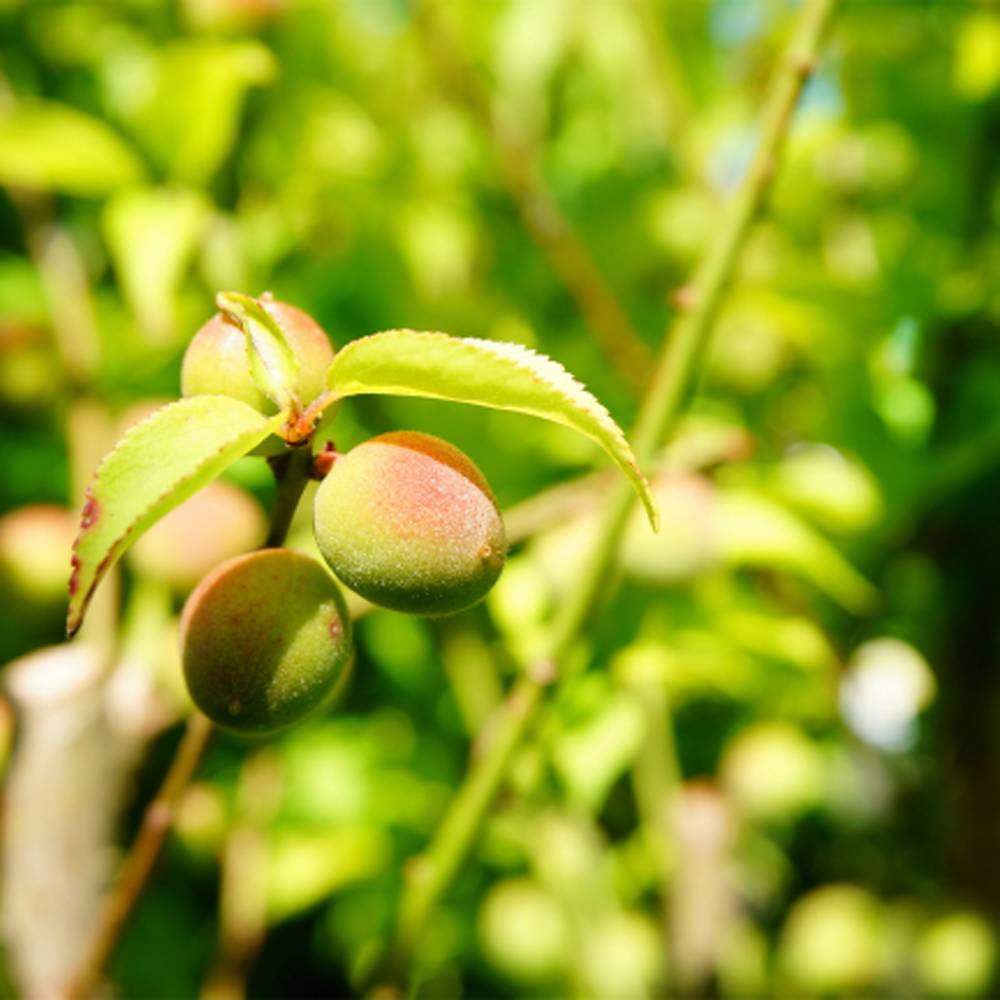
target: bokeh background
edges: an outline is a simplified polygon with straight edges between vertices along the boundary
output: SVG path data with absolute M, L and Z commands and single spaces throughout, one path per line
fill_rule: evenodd
M 726 299 L 697 396 L 655 472 L 665 530 L 629 527 L 606 601 L 515 766 L 473 854 L 419 949 L 420 996 L 996 996 L 1000 901 L 1000 529 L 1000 173 L 1000 16 L 990 3 L 847 0 L 800 106 L 771 199 Z M 60 645 L 73 510 L 97 461 L 127 424 L 177 393 L 180 355 L 221 289 L 273 293 L 312 312 L 336 343 L 399 326 L 523 342 L 564 362 L 629 426 L 665 328 L 753 153 L 763 96 L 799 5 L 788 0 L 498 0 L 412 4 L 402 0 L 117 0 L 97 3 L 2 0 L 0 13 L 0 657 L 5 670 L 0 739 L 5 781 L 0 893 L 5 992 L 42 996 L 78 960 L 102 885 L 166 767 L 188 708 L 178 675 L 174 625 L 183 596 L 209 564 L 259 543 L 272 488 L 266 464 L 248 458 L 135 550 L 99 601 L 82 642 Z M 359 617 L 354 678 L 332 710 L 268 744 L 220 739 L 182 803 L 174 837 L 110 969 L 122 997 L 349 996 L 388 937 L 407 861 L 427 843 L 521 657 L 571 581 L 609 483 L 607 463 L 584 439 L 525 418 L 427 401 L 362 398 L 344 405 L 331 431 L 340 450 L 386 429 L 412 427 L 445 436 L 479 463 L 506 510 L 513 551 L 504 575 L 483 606 L 433 623 L 379 610 Z M 292 541 L 309 549 L 307 515 Z

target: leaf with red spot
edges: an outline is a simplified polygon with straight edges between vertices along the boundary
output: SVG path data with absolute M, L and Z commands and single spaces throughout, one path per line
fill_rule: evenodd
M 227 466 L 253 449 L 269 435 L 278 431 L 288 418 L 287 411 L 268 418 L 241 401 L 222 396 L 203 395 L 168 404 L 129 430 L 102 462 L 91 483 L 81 515 L 80 530 L 73 547 L 67 631 L 72 636 L 79 628 L 90 600 L 101 579 L 136 539 L 159 519 L 221 473 Z

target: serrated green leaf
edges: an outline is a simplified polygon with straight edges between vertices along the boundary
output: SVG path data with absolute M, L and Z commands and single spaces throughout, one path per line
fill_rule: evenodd
M 241 293 L 227 292 L 216 295 L 217 306 L 242 328 L 247 338 L 247 355 L 249 367 L 258 389 L 280 409 L 291 407 L 296 411 L 301 408 L 296 389 L 299 378 L 299 364 L 280 325 L 256 299 Z
M 50 102 L 33 101 L 13 105 L 0 115 L 0 184 L 81 195 L 98 195 L 142 179 L 144 172 L 142 165 L 128 144 L 104 123 L 72 107 Z
M 327 384 L 334 398 L 365 394 L 381 394 L 428 397 L 526 413 L 573 428 L 601 445 L 631 481 L 644 505 L 651 524 L 656 528 L 659 517 L 648 485 L 623 434 L 604 406 L 558 363 L 518 344 L 452 337 L 442 333 L 393 330 L 352 341 L 339 351 L 328 373 Z
M 88 604 L 100 580 L 126 550 L 150 526 L 274 432 L 287 420 L 287 413 L 266 417 L 234 398 L 206 395 L 171 402 L 129 430 L 102 462 L 89 489 L 73 551 L 67 631 L 71 637 L 80 627 Z

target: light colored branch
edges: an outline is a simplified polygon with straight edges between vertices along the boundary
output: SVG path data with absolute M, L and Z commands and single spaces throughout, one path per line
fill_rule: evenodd
M 676 804 L 681 790 L 682 773 L 677 753 L 673 716 L 662 676 L 630 677 L 626 685 L 633 695 L 646 723 L 644 738 L 632 771 L 633 790 L 641 824 L 656 868 L 664 945 L 670 941 L 670 890 L 677 862 L 674 832 Z M 661 973 L 665 980 L 670 976 L 672 957 L 664 946 Z
M 82 958 L 81 927 L 91 927 L 99 911 L 107 864 L 106 846 L 112 837 L 128 757 L 109 719 L 104 700 L 106 663 L 101 647 L 79 641 L 37 650 L 4 668 L 4 688 L 17 715 L 17 742 L 5 776 L 3 825 L 0 837 L 0 924 L 18 994 L 27 997 L 60 997 L 65 978 Z
M 534 677 L 550 675 L 580 634 L 609 578 L 621 532 L 634 498 L 624 484 L 611 495 L 586 564 L 551 628 L 547 657 L 519 679 L 491 727 L 489 744 L 475 761 L 423 857 L 413 866 L 413 875 L 403 890 L 396 936 L 383 974 L 396 982 L 403 974 L 428 919 L 468 856 L 475 837 L 506 776 L 508 766 L 542 702 L 544 689 Z M 690 311 L 680 316 L 667 336 L 652 383 L 640 412 L 632 443 L 641 464 L 647 464 L 672 430 L 693 383 L 726 289 L 732 279 L 755 217 L 764 203 L 798 97 L 813 68 L 824 30 L 839 0 L 806 0 L 793 36 L 766 103 L 757 153 L 714 244 L 705 258 L 684 300 L 690 304 Z
M 520 678 L 491 723 L 491 740 L 471 769 L 448 810 L 427 851 L 410 868 L 399 911 L 397 936 L 383 972 L 388 981 L 398 982 L 404 977 L 409 960 L 430 915 L 466 860 L 469 849 L 505 775 L 515 751 L 520 744 L 541 700 L 542 688 L 526 676 Z

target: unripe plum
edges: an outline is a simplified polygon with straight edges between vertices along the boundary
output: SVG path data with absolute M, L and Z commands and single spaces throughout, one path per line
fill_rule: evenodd
M 186 397 L 209 394 L 225 395 L 245 402 L 260 412 L 270 414 L 277 412 L 277 407 L 256 386 L 249 366 L 245 335 L 242 328 L 218 312 L 200 328 L 191 341 L 184 356 L 181 375 L 182 395 Z M 266 295 L 260 298 L 260 303 L 281 327 L 299 364 L 299 379 L 295 387 L 302 403 L 306 405 L 324 391 L 326 373 L 334 357 L 334 349 L 326 333 L 308 314 L 294 306 L 277 301 Z
M 77 519 L 72 511 L 54 504 L 32 504 L 7 513 L 0 520 L 0 596 L 16 615 L 35 620 L 61 614 L 65 605 L 69 552 L 77 530 Z
M 489 591 L 503 568 L 507 551 L 504 528 L 493 493 L 480 471 L 461 451 L 441 439 L 421 433 L 404 431 L 386 434 L 363 443 L 337 459 L 316 493 L 314 525 L 319 549 L 338 578 L 363 597 L 384 607 L 424 615 L 450 614 L 473 605 Z
M 143 575 L 166 582 L 177 591 L 187 593 L 211 570 L 225 560 L 260 545 L 266 535 L 266 522 L 260 506 L 245 492 L 222 479 L 209 484 L 162 518 L 139 539 L 129 553 L 130 563 Z
M 324 702 L 347 667 L 350 653 L 350 624 L 342 596 L 334 580 L 318 562 L 288 549 L 265 549 L 231 559 L 206 576 L 189 597 L 181 617 L 180 638 L 183 667 L 188 689 L 196 706 L 220 727 L 250 735 L 269 734 L 293 724 Z

